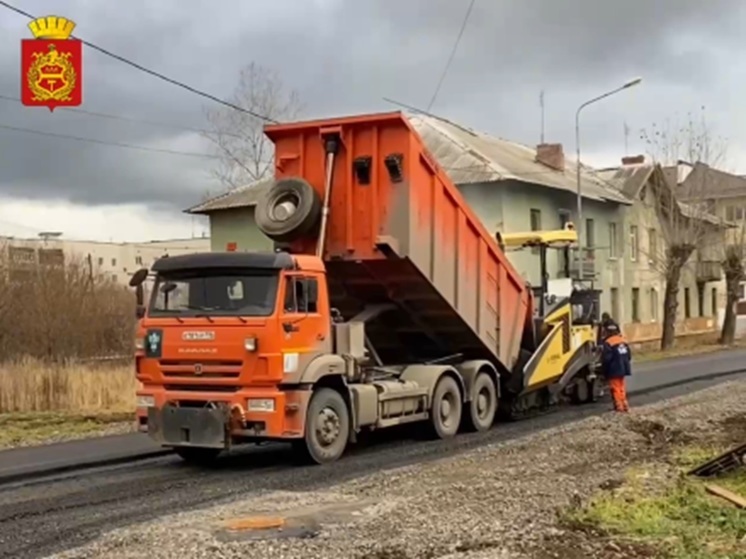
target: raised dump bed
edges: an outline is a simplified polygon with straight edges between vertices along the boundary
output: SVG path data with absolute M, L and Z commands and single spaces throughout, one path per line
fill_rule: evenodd
M 348 320 L 374 303 L 393 303 L 395 309 L 366 324 L 366 333 L 384 363 L 438 360 L 460 352 L 465 358 L 487 358 L 504 372 L 511 369 L 518 358 L 523 333 L 530 323 L 531 299 L 529 288 L 447 176 L 426 149 L 420 137 L 401 112 L 268 126 L 265 131 L 276 147 L 276 179 L 299 178 L 311 185 L 317 196 L 314 201 L 291 200 L 295 212 L 299 207 L 310 216 L 291 236 L 276 231 L 274 239 L 286 239 L 285 248 L 294 253 L 316 253 L 321 231 L 327 232 L 321 244 L 327 268 L 331 303 Z M 328 223 L 316 227 L 312 213 L 320 213 L 328 193 Z M 302 191 L 291 188 L 276 193 L 292 198 Z M 328 167 L 332 169 L 330 193 L 325 192 Z

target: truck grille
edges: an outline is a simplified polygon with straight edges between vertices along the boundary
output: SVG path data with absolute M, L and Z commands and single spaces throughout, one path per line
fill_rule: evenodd
M 242 361 L 210 361 L 188 360 L 169 360 L 163 359 L 159 361 L 159 367 L 163 376 L 168 379 L 185 379 L 189 380 L 202 379 L 235 379 L 239 377 L 241 372 Z

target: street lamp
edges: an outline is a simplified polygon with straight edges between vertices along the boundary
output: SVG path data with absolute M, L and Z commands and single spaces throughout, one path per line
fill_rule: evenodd
M 580 150 L 580 114 L 583 109 L 588 106 L 622 91 L 635 86 L 641 83 L 642 78 L 638 77 L 627 82 L 621 86 L 589 100 L 580 105 L 576 112 L 575 124 L 576 146 L 576 162 L 577 168 L 576 172 L 577 188 L 577 223 L 575 228 L 577 232 L 578 251 L 576 260 L 578 268 L 578 279 L 582 278 L 582 273 L 584 261 L 584 254 L 582 248 L 582 233 L 583 229 L 582 208 L 582 195 Z

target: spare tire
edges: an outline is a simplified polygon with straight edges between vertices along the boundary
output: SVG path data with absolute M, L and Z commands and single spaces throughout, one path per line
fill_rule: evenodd
M 285 178 L 277 181 L 262 198 L 258 200 L 255 210 L 255 220 L 258 227 L 267 237 L 278 242 L 291 242 L 308 233 L 318 224 L 322 208 L 322 203 L 319 196 L 311 185 L 305 180 L 298 178 Z

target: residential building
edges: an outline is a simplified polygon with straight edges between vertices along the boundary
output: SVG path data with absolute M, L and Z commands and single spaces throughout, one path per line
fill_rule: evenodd
M 623 166 L 598 171 L 598 175 L 625 195 L 633 203 L 626 212 L 625 227 L 626 251 L 620 277 L 616 278 L 623 287 L 618 290 L 612 288 L 610 313 L 620 317 L 626 335 L 633 341 L 646 342 L 661 339 L 664 306 L 666 258 L 668 242 L 675 233 L 663 227 L 667 226 L 666 218 L 661 219 L 663 207 L 661 199 L 676 188 L 675 175 L 660 166 L 646 161 L 643 156 L 623 158 Z M 678 201 L 674 206 L 678 223 L 691 224 L 679 234 L 695 234 L 700 242 L 684 267 L 679 285 L 677 325 L 677 336 L 699 334 L 713 331 L 717 328 L 719 314 L 723 306 L 724 286 L 719 262 L 713 254 L 713 247 L 721 246 L 725 239 L 725 231 L 717 217 Z
M 202 202 L 186 210 L 188 214 L 209 215 L 211 247 L 211 251 L 246 250 L 272 250 L 274 244 L 256 226 L 254 216 L 254 209 L 260 197 L 268 190 L 272 183 L 272 179 L 261 181 L 237 188 Z
M 137 243 L 88 241 L 67 239 L 61 236 L 47 236 L 42 238 L 28 238 L 0 237 L 0 246 L 7 251 L 10 261 L 16 265 L 52 262 L 61 262 L 77 260 L 90 269 L 92 273 L 103 274 L 116 283 L 127 285 L 132 274 L 139 268 L 151 266 L 155 260 L 165 255 L 175 255 L 210 250 L 210 238 L 197 238 L 158 240 Z
M 746 250 L 746 177 L 716 169 L 702 162 L 691 163 L 680 160 L 677 165 L 667 169 L 670 177 L 676 176 L 677 190 L 681 198 L 700 203 L 722 220 L 728 222 L 731 226 L 727 232 L 725 243 L 711 248 L 712 259 L 719 262 L 725 259 L 725 246 L 736 246 Z M 746 280 L 740 286 L 741 296 L 737 307 L 739 331 L 746 331 Z

